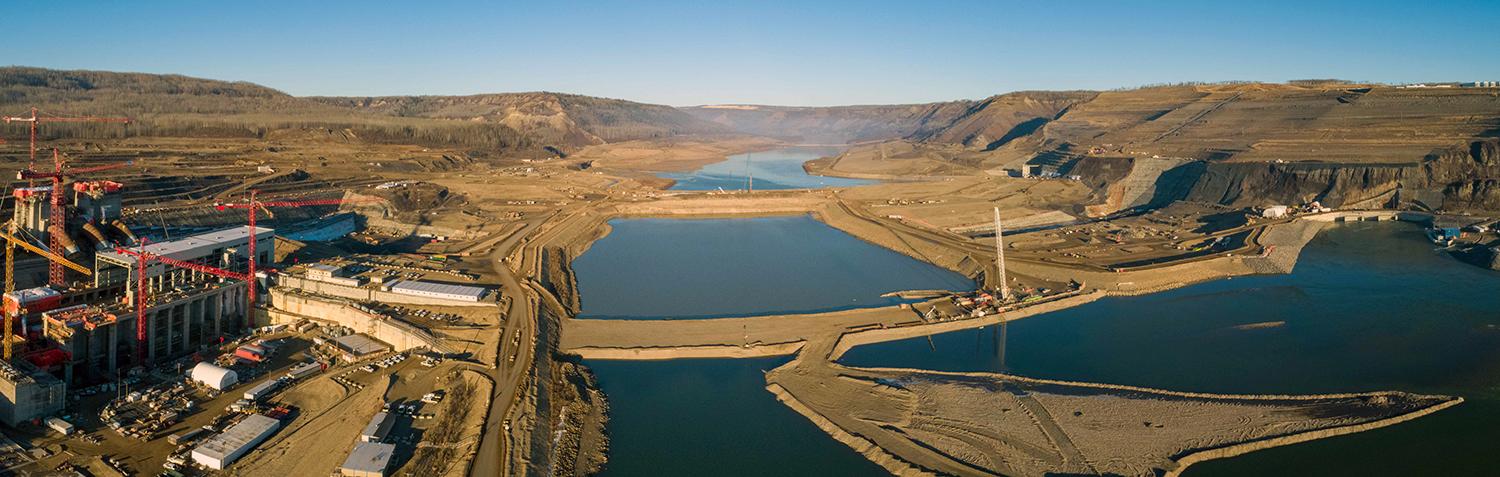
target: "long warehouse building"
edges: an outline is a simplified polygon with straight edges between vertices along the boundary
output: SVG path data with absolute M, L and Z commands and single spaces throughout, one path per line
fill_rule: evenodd
M 222 470 L 231 465 L 279 429 L 281 421 L 263 415 L 251 414 L 222 433 L 209 438 L 192 450 L 191 457 L 195 462 L 216 470 Z
M 385 288 L 390 292 L 414 296 L 469 302 L 479 302 L 488 292 L 487 288 L 480 287 L 414 280 L 401 280 L 390 284 Z

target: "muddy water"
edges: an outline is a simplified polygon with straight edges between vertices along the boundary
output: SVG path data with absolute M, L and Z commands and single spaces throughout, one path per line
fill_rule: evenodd
M 743 316 L 823 311 L 897 304 L 900 299 L 880 297 L 886 292 L 915 289 L 969 290 L 975 283 L 962 276 L 857 239 L 804 215 L 745 219 L 622 219 L 610 221 L 612 231 L 573 262 L 580 291 L 583 318 L 646 319 Z
M 1193 466 L 1188 475 L 1492 475 L 1500 465 L 1494 442 L 1500 442 L 1500 273 L 1479 269 L 1436 254 L 1415 225 L 1386 223 L 1342 225 L 1327 229 L 1309 244 L 1293 274 L 1219 281 L 1143 297 L 1115 298 L 1010 324 L 1006 331 L 1005 370 L 1028 376 L 1134 385 L 1190 391 L 1241 393 L 1315 393 L 1390 389 L 1464 396 L 1465 404 L 1412 422 L 1368 432 L 1279 448 Z M 997 330 L 993 327 L 855 348 L 840 361 L 854 366 L 890 366 L 959 371 L 995 371 L 1001 369 Z
M 875 182 L 865 180 L 807 175 L 801 165 L 808 161 L 837 154 L 838 149 L 797 147 L 730 156 L 724 161 L 707 165 L 692 173 L 662 173 L 661 177 L 677 180 L 671 190 L 744 190 L 749 188 L 753 178 L 753 188 L 757 190 L 802 189 L 855 186 Z

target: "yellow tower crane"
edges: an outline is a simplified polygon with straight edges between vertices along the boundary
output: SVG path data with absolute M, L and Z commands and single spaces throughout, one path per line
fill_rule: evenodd
M 31 244 L 7 232 L 0 232 L 0 237 L 6 241 L 5 254 L 5 293 L 9 294 L 15 291 L 14 270 L 14 248 L 19 246 L 87 276 L 92 276 L 92 270 L 69 260 L 63 257 Z M 12 359 L 14 314 L 4 311 L 3 354 L 3 359 L 8 362 Z M 12 221 L 6 229 L 10 232 L 14 232 L 15 225 Z

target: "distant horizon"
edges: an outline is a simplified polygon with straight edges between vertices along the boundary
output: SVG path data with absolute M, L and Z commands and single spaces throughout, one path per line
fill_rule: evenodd
M 164 76 L 177 76 L 201 80 L 252 84 L 278 91 L 296 98 L 366 98 L 389 97 L 459 97 L 510 94 L 564 94 L 618 100 L 677 108 L 750 107 L 785 108 L 818 108 L 895 106 L 963 101 L 978 101 L 991 97 L 1015 93 L 1036 92 L 1097 92 L 1126 91 L 1146 88 L 1201 85 L 1206 86 L 1248 84 L 1266 84 L 1289 85 L 1298 82 L 1332 82 L 1359 85 L 1374 85 L 1390 87 L 1421 84 L 1432 85 L 1460 85 L 1476 81 L 1492 81 L 1487 79 L 1469 80 L 1416 81 L 1399 83 L 1331 78 L 1300 78 L 1281 81 L 1239 80 L 1205 81 L 1185 81 L 1124 86 L 1102 89 L 1032 89 L 997 92 L 979 97 L 943 99 L 931 101 L 900 103 L 865 103 L 820 105 L 737 103 L 721 102 L 694 104 L 674 104 L 654 103 L 630 98 L 599 96 L 569 91 L 548 90 L 498 91 L 458 94 L 406 93 L 372 95 L 354 94 L 316 95 L 296 95 L 276 86 L 245 80 L 196 76 L 177 73 L 163 73 L 143 71 L 122 71 L 81 68 L 52 68 L 40 66 L 11 64 L 0 66 L 0 68 L 31 68 L 55 71 L 75 71 L 124 74 L 138 74 Z
M 1101 1 L 1047 3 L 959 0 L 914 4 L 895 0 L 725 3 L 679 0 L 540 3 L 436 0 L 419 5 L 344 1 L 312 2 L 266 1 L 252 6 L 167 0 L 140 3 L 85 0 L 74 2 L 27 2 L 9 9 L 1 23 L 13 38 L 38 39 L 12 45 L 4 62 L 56 69 L 126 71 L 248 81 L 298 96 L 474 95 L 506 91 L 551 91 L 677 106 L 732 104 L 823 106 L 912 104 L 983 98 L 1005 92 L 1040 90 L 1103 90 L 1164 83 L 1249 80 L 1277 83 L 1304 78 L 1343 78 L 1387 84 L 1417 83 L 1434 77 L 1469 82 L 1500 80 L 1500 62 L 1489 60 L 1500 47 L 1500 35 L 1487 34 L 1500 19 L 1500 2 L 1449 0 L 1423 3 L 1368 1 L 1219 3 L 1170 0 L 1141 4 Z M 88 28 L 59 29 L 59 20 Z

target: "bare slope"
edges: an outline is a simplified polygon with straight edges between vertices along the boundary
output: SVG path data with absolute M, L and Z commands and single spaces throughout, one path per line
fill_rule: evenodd
M 622 100 L 543 92 L 450 96 L 336 97 L 318 97 L 309 99 L 322 103 L 390 116 L 426 118 L 500 124 L 547 141 L 575 147 L 612 142 L 692 134 L 713 134 L 727 132 L 728 128 L 701 120 L 669 106 L 646 104 Z
M 698 118 L 720 124 L 739 132 L 807 143 L 834 144 L 900 138 L 919 131 L 943 127 L 966 112 L 975 103 L 970 101 L 949 102 L 905 105 L 874 105 L 827 107 L 798 107 L 751 105 L 715 105 L 680 108 L 685 112 Z
M 23 67 L 0 67 L 0 113 L 23 116 L 32 105 L 58 115 L 128 116 L 134 121 L 126 127 L 115 124 L 52 124 L 41 131 L 47 137 L 117 138 L 135 136 L 256 138 L 330 135 L 352 140 L 437 146 L 459 146 L 482 152 L 506 154 L 544 154 L 612 141 L 723 132 L 725 128 L 698 120 L 671 107 L 619 100 L 550 93 L 521 93 L 450 97 L 441 96 L 362 98 L 300 98 L 256 84 L 166 75 L 88 71 L 65 71 Z

